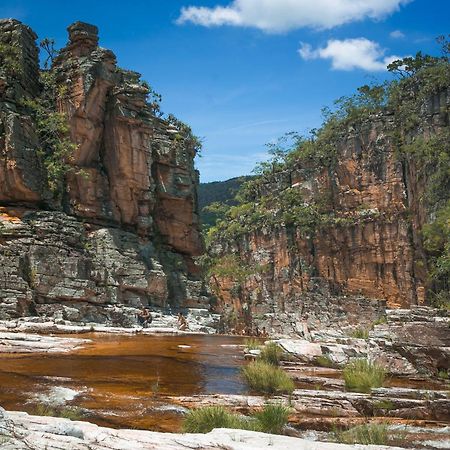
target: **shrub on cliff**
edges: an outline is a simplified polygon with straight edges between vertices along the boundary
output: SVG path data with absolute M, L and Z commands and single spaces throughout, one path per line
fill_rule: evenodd
M 295 388 L 293 380 L 281 369 L 263 361 L 258 360 L 250 363 L 242 369 L 243 377 L 250 388 L 255 391 L 265 394 L 284 393 L 291 394 Z
M 284 352 L 275 342 L 269 342 L 262 348 L 258 359 L 274 366 L 278 366 L 281 358 Z
M 371 389 L 383 386 L 386 376 L 385 369 L 377 363 L 364 359 L 357 359 L 347 364 L 344 369 L 343 374 L 345 382 L 345 387 L 349 390 L 358 392 L 369 393 Z
M 251 430 L 274 434 L 281 434 L 288 421 L 289 412 L 289 408 L 279 404 L 266 404 L 262 410 L 248 417 L 231 413 L 221 406 L 209 406 L 189 411 L 185 418 L 183 425 L 183 431 L 189 433 L 207 433 L 216 428 L 225 428 Z

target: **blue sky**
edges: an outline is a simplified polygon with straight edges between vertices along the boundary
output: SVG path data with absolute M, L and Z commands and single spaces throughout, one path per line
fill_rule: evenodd
M 266 157 L 265 144 L 290 131 L 305 132 L 321 123 L 320 109 L 342 95 L 350 95 L 359 85 L 387 78 L 388 74 L 382 67 L 394 57 L 414 54 L 418 50 L 435 54 L 438 50 L 434 37 L 450 32 L 450 0 L 154 0 L 112 1 L 1 0 L 0 17 L 16 17 L 31 26 L 41 38 L 50 37 L 55 39 L 59 48 L 67 41 L 66 26 L 77 20 L 93 23 L 100 28 L 100 45 L 114 51 L 122 67 L 138 71 L 163 98 L 162 110 L 171 112 L 192 126 L 194 133 L 204 139 L 204 149 L 197 163 L 203 181 L 221 180 L 250 173 L 255 164 Z

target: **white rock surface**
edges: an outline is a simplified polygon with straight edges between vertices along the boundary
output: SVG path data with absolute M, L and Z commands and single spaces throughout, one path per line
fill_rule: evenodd
M 32 416 L 25 413 L 15 412 L 7 412 L 0 410 L 0 435 L 5 435 L 0 442 L 0 449 L 5 450 L 119 450 L 146 450 L 150 449 L 169 450 L 188 449 L 219 450 L 255 450 L 259 449 L 282 450 L 348 450 L 352 449 L 391 450 L 399 449 L 395 447 L 350 445 L 316 442 L 285 436 L 278 436 L 242 430 L 217 429 L 207 434 L 176 434 L 134 430 L 118 430 L 100 427 L 90 423 L 50 417 Z
M 73 338 L 67 338 L 51 336 L 43 336 L 35 334 L 25 333 L 0 332 L 0 353 L 20 353 L 43 352 L 53 353 L 58 352 L 69 352 L 92 341 L 87 339 Z

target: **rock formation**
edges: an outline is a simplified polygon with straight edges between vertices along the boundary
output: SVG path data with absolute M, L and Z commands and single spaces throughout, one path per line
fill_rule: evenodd
M 422 239 L 423 226 L 436 215 L 426 202 L 427 179 L 418 159 L 400 160 L 393 136 L 397 126 L 395 114 L 388 111 L 370 117 L 356 127 L 349 126 L 336 142 L 336 162 L 331 168 L 324 165 L 313 171 L 301 158 L 280 169 L 267 170 L 259 179 L 254 200 L 231 212 L 226 225 L 218 226 L 213 237 L 210 252 L 218 263 L 212 271 L 212 282 L 218 298 L 218 308 L 228 315 L 228 321 L 252 322 L 279 332 L 303 333 L 304 321 L 311 327 L 356 324 L 368 326 L 381 315 L 385 305 L 393 308 L 424 304 L 428 274 Z M 420 133 L 428 136 L 448 130 L 450 94 L 448 89 L 434 96 L 422 107 Z M 304 201 L 294 219 L 300 222 L 298 215 L 310 208 L 311 215 L 326 208 L 322 222 L 313 226 L 287 225 L 281 220 L 274 224 L 274 217 L 280 212 L 287 215 L 297 205 L 291 200 L 277 207 L 270 206 L 286 192 Z
M 144 305 L 167 306 L 203 306 L 208 303 L 193 258 L 203 252 L 197 209 L 198 174 L 194 167 L 195 146 L 187 130 L 159 117 L 147 99 L 150 90 L 137 73 L 120 69 L 112 52 L 98 46 L 98 34 L 95 26 L 77 22 L 68 27 L 69 41 L 54 60 L 49 71 L 42 72 L 39 67 L 35 33 L 17 20 L 0 20 L 0 35 L 3 49 L 12 49 L 14 58 L 3 57 L 12 67 L 0 72 L 0 315 L 4 318 L 26 315 L 42 315 L 77 321 L 89 321 L 128 324 L 134 308 Z M 63 165 L 62 179 L 56 179 L 48 160 L 42 156 L 45 145 L 36 117 L 28 104 L 46 93 L 39 77 L 50 73 L 55 83 L 57 117 L 66 122 L 68 138 L 74 144 L 72 153 L 50 162 Z

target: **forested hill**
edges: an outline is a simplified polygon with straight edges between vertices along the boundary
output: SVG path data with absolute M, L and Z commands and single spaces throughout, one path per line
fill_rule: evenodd
M 224 203 L 228 205 L 232 205 L 235 204 L 234 199 L 236 193 L 244 182 L 248 181 L 254 177 L 251 176 L 240 176 L 242 177 L 237 177 L 224 181 L 219 181 L 200 184 L 198 190 L 198 198 L 200 214 L 204 226 L 208 227 L 215 224 L 216 214 L 210 211 L 205 211 L 204 208 L 216 202 Z

